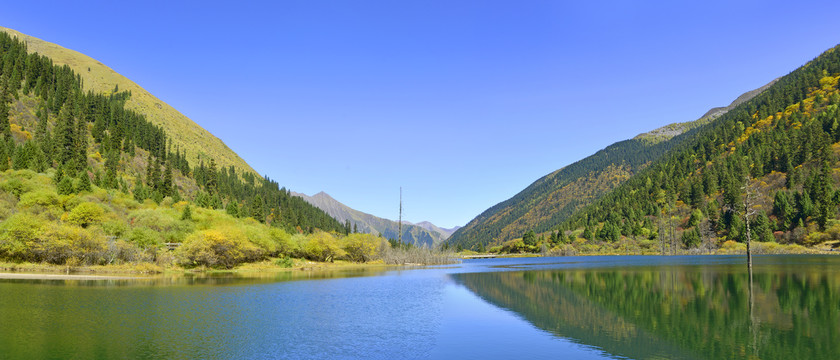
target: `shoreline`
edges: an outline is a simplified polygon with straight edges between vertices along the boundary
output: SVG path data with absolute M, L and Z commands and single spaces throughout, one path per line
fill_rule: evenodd
M 299 260 L 291 267 L 279 266 L 270 261 L 243 264 L 232 269 L 200 268 L 187 269 L 179 267 L 162 267 L 149 263 L 114 265 L 100 265 L 71 267 L 68 272 L 67 266 L 41 263 L 8 263 L 0 262 L 0 280 L 135 280 L 180 277 L 210 277 L 231 275 L 242 277 L 253 277 L 258 278 L 283 274 L 301 274 L 326 272 L 379 271 L 411 267 L 404 265 L 392 265 L 379 262 L 359 263 L 343 262 L 327 263 Z
M 18 273 L 0 272 L 0 280 L 129 280 L 142 279 L 142 277 L 123 276 L 105 275 L 90 275 L 68 274 L 58 274 L 36 273 Z

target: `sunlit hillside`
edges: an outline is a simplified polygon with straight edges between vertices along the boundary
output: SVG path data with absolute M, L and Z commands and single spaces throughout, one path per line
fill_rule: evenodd
M 173 144 L 186 151 L 186 156 L 189 161 L 197 164 L 199 159 L 207 160 L 212 157 L 222 167 L 233 165 L 240 171 L 259 175 L 241 158 L 224 144 L 221 140 L 169 105 L 148 92 L 132 81 L 96 60 L 79 52 L 24 34 L 12 29 L 0 27 L 0 31 L 4 31 L 25 42 L 30 53 L 35 52 L 48 57 L 57 65 L 69 65 L 82 79 L 85 90 L 91 90 L 95 93 L 110 94 L 115 91 L 131 91 L 131 97 L 126 104 L 126 108 L 142 114 L 152 123 L 163 127 Z

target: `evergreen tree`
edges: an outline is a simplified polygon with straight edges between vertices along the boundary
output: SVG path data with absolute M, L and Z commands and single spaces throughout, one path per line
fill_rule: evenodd
M 141 202 L 150 197 L 149 190 L 138 177 L 134 186 L 133 192 L 133 196 L 136 201 Z
M 230 201 L 226 207 L 226 213 L 232 216 L 233 217 L 239 217 L 239 209 L 238 205 L 234 202 Z
M 206 173 L 205 188 L 207 192 L 212 194 L 216 193 L 217 189 L 217 178 L 216 165 L 215 160 L 211 157 L 209 164 L 209 166 Z
M 770 227 L 770 223 L 769 219 L 764 211 L 758 211 L 757 215 L 753 221 L 750 229 L 752 233 L 754 238 L 761 242 L 767 242 L 775 240 Z
M 4 75 L 0 75 L 0 137 L 12 138 L 9 118 L 11 97 L 9 89 L 9 79 Z
M 72 181 L 71 177 L 67 176 L 63 176 L 60 181 L 57 188 L 59 196 L 60 195 L 69 195 L 74 193 L 73 181 Z
M 80 116 L 77 122 L 77 128 L 74 134 L 74 163 L 78 171 L 82 171 L 87 165 L 87 148 L 88 144 L 87 139 L 88 136 L 87 123 L 84 118 L 84 116 Z
M 54 147 L 54 154 L 59 165 L 64 165 L 70 163 L 75 158 L 74 154 L 75 146 L 75 130 L 74 128 L 75 122 L 69 105 L 65 104 L 60 110 L 54 133 L 54 137 L 52 142 Z
M 33 148 L 32 150 L 31 146 L 22 145 L 17 146 L 15 151 L 12 157 L 12 168 L 16 170 L 25 169 L 29 167 L 30 160 L 34 157 Z M 27 144 L 31 144 L 31 142 L 27 140 Z
M 86 170 L 82 170 L 84 171 L 81 171 L 79 177 L 80 177 L 79 184 L 77 188 L 78 193 L 79 192 L 88 192 L 92 191 L 92 188 L 88 173 Z
M 535 234 L 533 230 L 530 230 L 524 234 L 522 239 L 524 244 L 528 246 L 536 246 L 536 238 Z
M 252 200 L 251 204 L 250 213 L 251 217 L 261 222 L 265 222 L 265 218 L 263 206 L 264 206 L 262 197 L 260 195 L 256 195 Z
M 182 211 L 181 220 L 192 220 L 192 213 L 191 208 L 189 204 L 187 204 Z
M 106 155 L 104 166 L 105 170 L 105 177 L 103 183 L 105 188 L 116 188 L 118 184 L 117 183 L 117 174 L 119 162 L 119 154 L 118 150 L 109 150 Z
M 782 230 L 789 230 L 794 223 L 796 211 L 791 203 L 790 195 L 787 191 L 779 190 L 774 195 L 773 213 L 776 217 L 778 222 L 777 229 Z
M 173 193 L 178 191 L 174 188 L 173 181 L 173 175 L 171 167 L 170 162 L 166 162 L 164 171 L 162 179 L 162 191 L 165 195 L 169 196 L 173 195 Z

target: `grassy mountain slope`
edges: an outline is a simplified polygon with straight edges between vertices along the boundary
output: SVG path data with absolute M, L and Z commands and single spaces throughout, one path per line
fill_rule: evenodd
M 696 125 L 691 122 L 672 124 L 649 133 L 640 135 L 633 139 L 618 142 L 603 149 L 590 156 L 545 176 L 537 180 L 515 196 L 488 209 L 453 234 L 447 242 L 467 248 L 477 248 L 478 244 L 489 245 L 498 244 L 521 236 L 528 230 L 544 232 L 554 228 L 576 211 L 589 204 L 625 181 L 649 163 L 659 158 L 683 139 L 677 135 L 707 123 L 728 110 L 731 106 L 708 113 L 696 121 Z M 767 88 L 770 84 L 739 96 L 741 102 Z
M 36 52 L 50 58 L 57 65 L 67 65 L 82 77 L 84 90 L 102 94 L 111 94 L 117 87 L 119 91 L 131 91 L 131 97 L 126 103 L 126 108 L 143 115 L 152 123 L 162 127 L 168 135 L 173 144 L 179 146 L 182 151 L 186 151 L 188 160 L 198 165 L 198 159 L 202 159 L 206 162 L 212 157 L 221 167 L 234 166 L 239 172 L 249 172 L 259 176 L 250 166 L 219 139 L 185 116 L 132 81 L 96 60 L 86 55 L 8 28 L 0 27 L 1 30 L 25 42 L 30 53 Z
M 296 193 L 291 194 L 300 197 L 322 210 L 342 223 L 349 222 L 351 227 L 358 227 L 358 232 L 379 235 L 391 239 L 398 239 L 399 227 L 398 222 L 382 218 L 356 210 L 336 200 L 324 192 L 320 192 L 312 196 Z M 404 223 L 402 227 L 402 242 L 422 246 L 432 247 L 445 240 L 445 236 L 438 232 L 432 231 L 420 226 Z

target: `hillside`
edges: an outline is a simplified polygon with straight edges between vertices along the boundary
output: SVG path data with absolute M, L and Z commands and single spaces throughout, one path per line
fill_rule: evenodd
M 837 160 L 840 153 L 840 50 L 838 45 L 779 80 L 765 91 L 705 125 L 681 136 L 684 140 L 667 154 L 594 203 L 576 213 L 559 226 L 563 234 L 595 247 L 639 247 L 674 253 L 684 249 L 730 245 L 750 239 L 767 244 L 778 243 L 821 247 L 836 246 L 840 236 L 840 222 L 836 216 L 840 199 Z
M 324 192 L 320 192 L 312 196 L 293 192 L 292 195 L 300 197 L 335 218 L 340 222 L 347 224 L 358 232 L 379 235 L 391 239 L 398 239 L 399 227 L 398 222 L 374 216 L 354 209 L 336 200 Z M 448 237 L 441 232 L 404 222 L 402 228 L 402 242 L 422 246 L 435 246 Z M 428 223 L 435 228 L 433 224 Z
M 718 117 L 726 113 L 742 103 L 749 100 L 762 92 L 778 81 L 778 78 L 761 87 L 742 94 L 733 101 L 730 105 L 723 107 L 716 107 L 709 110 L 697 120 L 687 122 L 673 123 L 636 136 L 632 139 L 647 141 L 653 143 L 664 141 L 690 130 L 701 126 L 707 124 Z
M 611 145 L 590 156 L 540 178 L 515 196 L 488 209 L 453 234 L 448 242 L 453 245 L 477 249 L 479 245 L 494 245 L 523 236 L 526 231 L 533 230 L 539 233 L 553 229 L 576 211 L 596 200 L 628 179 L 651 162 L 658 159 L 685 138 L 677 135 L 706 124 L 725 113 L 735 106 L 758 94 L 776 81 L 741 95 L 730 106 L 712 109 L 694 122 L 675 123 L 644 134 Z
M 84 79 L 67 65 L 56 65 L 51 58 L 31 51 L 21 39 L 0 31 L 0 205 L 0 261 L 26 261 L 73 265 L 95 265 L 157 261 L 169 266 L 175 262 L 163 243 L 182 243 L 177 253 L 179 265 L 188 266 L 230 267 L 242 262 L 263 260 L 268 256 L 298 255 L 323 261 L 346 255 L 337 246 L 335 236 L 346 235 L 344 226 L 321 210 L 290 194 L 275 181 L 232 166 L 218 167 L 216 158 L 208 156 L 192 163 L 179 146 L 172 146 L 172 133 L 129 106 L 135 93 L 127 90 L 100 93 L 84 88 Z M 364 241 L 367 250 L 379 246 L 380 239 L 356 237 L 348 246 L 350 255 Z M 296 245 L 289 243 L 292 233 L 300 240 Z M 346 256 L 363 261 L 367 257 Z
M 191 162 L 197 164 L 199 159 L 207 161 L 212 158 L 221 167 L 233 166 L 240 172 L 248 172 L 260 176 L 248 164 L 216 137 L 163 101 L 148 92 L 135 83 L 96 60 L 86 55 L 1 26 L 0 30 L 9 34 L 25 43 L 30 54 L 36 52 L 49 58 L 58 66 L 67 65 L 81 77 L 84 90 L 100 94 L 113 94 L 114 90 L 131 92 L 131 98 L 125 103 L 126 108 L 144 116 L 151 123 L 162 127 L 169 136 L 169 140 L 187 154 L 186 158 Z

